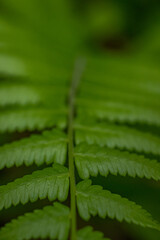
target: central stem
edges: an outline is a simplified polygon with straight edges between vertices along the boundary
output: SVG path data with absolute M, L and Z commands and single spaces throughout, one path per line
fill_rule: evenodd
M 76 185 L 75 176 L 74 159 L 73 154 L 74 156 L 74 140 L 73 133 L 74 135 L 73 123 L 75 112 L 75 101 L 76 91 L 81 78 L 82 74 L 84 70 L 85 65 L 85 61 L 82 59 L 78 59 L 75 64 L 74 70 L 72 78 L 72 82 L 69 95 L 69 108 L 68 127 L 68 136 L 69 140 L 68 153 L 69 164 L 70 182 L 70 187 L 71 207 L 71 240 L 76 240 Z

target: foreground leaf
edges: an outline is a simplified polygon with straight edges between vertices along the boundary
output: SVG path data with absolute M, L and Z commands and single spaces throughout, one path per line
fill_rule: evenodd
M 14 110 L 4 111 L 0 113 L 0 132 L 12 132 L 17 131 L 21 132 L 25 130 L 30 130 L 28 131 L 37 130 L 42 130 L 50 127 L 57 126 L 63 129 L 66 125 L 66 110 L 64 109 L 54 109 L 54 110 L 50 108 L 49 109 L 45 108 L 29 108 L 23 109 L 25 108 L 21 109 L 18 109 Z
M 128 222 L 129 223 L 134 223 L 138 225 L 140 225 L 144 227 L 149 227 L 155 229 L 160 230 L 160 226 L 156 221 L 152 219 L 151 215 L 145 210 L 140 207 L 142 206 L 137 205 L 133 202 L 132 202 L 127 199 L 120 196 L 116 194 L 112 194 L 110 191 L 104 190 L 101 186 L 95 185 L 91 185 L 91 180 L 87 180 L 80 182 L 77 186 L 77 200 L 78 210 L 81 217 L 85 220 L 89 220 L 92 214 L 94 216 L 98 215 L 102 218 L 105 218 L 107 216 L 112 219 L 116 218 L 120 222 L 124 220 Z
M 104 147 L 103 148 L 96 145 L 81 144 L 76 147 L 75 152 L 75 163 L 79 174 L 82 179 L 90 178 L 88 177 L 92 176 L 96 176 L 100 173 L 101 176 L 106 176 L 110 173 L 116 175 L 119 173 L 120 175 L 125 176 L 127 174 L 132 177 L 138 176 L 142 178 L 145 177 L 149 179 L 152 178 L 155 180 L 160 180 L 160 164 L 155 160 L 151 160 L 144 157 L 136 154 L 132 154 L 128 152 L 123 152 L 115 149 L 111 149 Z
M 60 165 L 56 164 L 52 167 L 43 169 L 43 170 L 36 171 L 31 175 L 27 175 L 21 178 L 17 179 L 13 182 L 9 183 L 6 185 L 0 186 L 0 209 L 4 208 L 8 208 L 12 205 L 16 206 L 19 203 L 25 204 L 30 201 L 35 202 L 39 197 L 39 199 L 43 199 L 47 198 L 51 201 L 55 200 L 56 198 L 61 201 L 67 200 L 66 199 L 68 195 L 69 185 L 69 178 L 68 169 Z
M 34 238 L 34 239 L 41 238 L 48 238 L 52 239 L 65 240 L 68 238 L 69 228 L 70 223 L 69 220 L 69 208 L 59 203 L 54 203 L 54 206 L 47 206 L 45 207 L 41 210 L 36 210 L 32 213 L 27 213 L 23 216 L 18 217 L 18 218 L 13 220 L 9 223 L 4 226 L 0 231 L 0 239 L 3 240 L 26 240 Z
M 76 135 L 76 143 L 78 144 L 82 142 L 86 142 L 89 144 L 97 144 L 101 146 L 107 146 L 111 148 L 118 147 L 116 148 L 131 150 L 131 151 L 135 150 L 139 152 L 158 154 L 160 154 L 160 138 L 152 134 L 139 131 L 135 129 L 129 127 L 116 125 L 107 123 L 108 124 L 95 124 L 91 123 L 86 124 L 78 123 L 78 121 L 75 125 Z
M 3 169 L 5 167 L 9 168 L 15 165 L 18 167 L 24 164 L 27 166 L 31 165 L 34 163 L 39 166 L 40 165 L 44 163 L 50 164 L 51 163 L 56 162 L 54 163 L 64 164 L 66 159 L 67 145 L 67 138 L 65 134 L 59 130 L 54 129 L 51 131 L 45 131 L 40 135 L 31 135 L 31 137 L 14 142 L 10 144 L 7 144 L 1 147 L 0 148 L 0 169 Z

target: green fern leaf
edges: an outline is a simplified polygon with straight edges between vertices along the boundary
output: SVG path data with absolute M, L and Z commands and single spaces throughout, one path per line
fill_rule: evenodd
M 149 179 L 152 178 L 155 180 L 160 180 L 160 165 L 157 161 L 148 159 L 142 156 L 136 154 L 132 154 L 128 152 L 122 152 L 118 150 L 113 149 L 109 149 L 105 147 L 101 147 L 94 145 L 81 144 L 76 147 L 75 152 L 75 163 L 79 174 L 82 179 L 90 178 L 88 177 L 93 176 L 97 176 L 99 172 L 101 176 L 106 176 L 110 173 L 116 175 L 118 173 L 123 176 L 127 174 L 132 177 L 138 176 L 142 178 L 145 177 Z
M 86 114 L 84 115 L 88 115 L 93 118 L 93 117 L 97 119 L 106 119 L 110 121 L 116 122 L 116 121 L 124 123 L 126 122 L 133 123 L 137 122 L 160 126 L 160 107 L 159 105 L 156 109 L 155 105 L 150 107 L 151 106 L 146 106 L 138 104 L 138 106 L 135 104 L 127 102 L 115 101 L 114 100 L 110 101 L 98 101 L 94 99 L 88 100 L 87 100 L 83 98 L 78 101 L 79 110 L 78 112 L 80 116 Z
M 56 164 L 52 167 L 46 168 L 42 170 L 36 171 L 31 175 L 27 175 L 21 178 L 17 179 L 13 182 L 0 186 L 0 209 L 4 208 L 8 208 L 12 205 L 16 206 L 19 203 L 25 204 L 29 201 L 34 202 L 39 198 L 39 199 L 43 199 L 47 198 L 51 201 L 55 200 L 56 198 L 61 201 L 67 200 L 66 199 L 68 195 L 69 183 L 69 178 L 68 169 L 60 165 Z
M 93 231 L 93 228 L 90 226 L 86 226 L 88 227 L 84 227 L 84 228 L 79 230 L 78 233 L 78 238 L 76 239 L 81 240 L 109 240 L 108 238 L 104 238 L 103 235 L 104 234 L 98 231 Z
M 46 238 L 62 240 L 66 240 L 68 237 L 70 221 L 69 220 L 69 208 L 59 203 L 54 203 L 54 206 L 47 206 L 45 207 L 41 210 L 36 210 L 32 213 L 27 213 L 23 216 L 18 217 L 18 219 L 14 219 L 9 223 L 4 226 L 0 231 L 0 239 L 3 240 L 28 240 L 34 238 L 34 239 L 41 238 L 43 239 Z
M 63 128 L 66 126 L 66 110 L 64 109 L 57 109 L 36 108 L 28 108 L 26 109 L 22 108 L 24 109 L 20 109 L 5 111 L 0 113 L 0 132 L 12 132 L 17 131 L 21 132 L 25 130 L 31 130 L 29 131 L 36 130 L 43 130 L 44 128 L 56 126 Z
M 138 62 L 134 57 L 129 58 L 117 57 L 110 56 L 109 58 L 103 58 L 102 56 L 99 58 L 93 57 L 89 59 L 88 68 L 85 74 L 86 81 L 91 83 L 100 86 L 104 89 L 115 89 L 121 92 L 130 92 L 137 95 L 137 94 L 145 96 L 149 98 L 153 96 L 153 98 L 157 97 L 160 93 L 160 86 L 159 75 L 160 73 L 158 68 L 151 64 L 145 64 L 147 63 L 142 61 Z
M 44 163 L 45 163 L 49 164 L 54 162 L 60 164 L 64 165 L 65 161 L 66 161 L 67 147 L 67 138 L 65 134 L 61 131 L 54 129 L 51 131 L 45 131 L 40 135 L 31 135 L 31 137 L 14 142 L 10 144 L 7 144 L 1 147 L 0 148 L 0 169 L 3 169 L 5 167 L 9 168 L 15 165 L 18 167 L 24 164 L 28 166 L 32 165 L 34 163 L 39 166 L 40 165 Z
M 160 226 L 157 222 L 153 220 L 150 214 L 139 206 L 125 198 L 123 198 L 117 194 L 113 194 L 109 191 L 105 190 L 103 190 L 101 186 L 95 185 L 91 185 L 91 180 L 86 180 L 79 183 L 78 182 L 77 189 L 77 204 L 79 213 L 81 217 L 85 220 L 89 220 L 91 216 L 99 215 L 101 218 L 105 218 L 107 216 L 113 219 L 114 218 L 121 222 L 123 220 L 127 221 L 127 222 L 131 223 L 131 222 L 144 227 L 149 227 L 155 229 L 160 230 Z
M 55 109 L 59 104 L 60 107 L 64 104 L 68 88 L 64 86 L 58 86 L 57 82 L 50 84 L 40 84 L 38 87 L 36 84 L 32 83 L 33 84 L 26 82 L 18 83 L 20 82 L 14 83 L 7 82 L 4 84 L 0 84 L 0 106 L 5 107 L 5 106 L 16 105 L 24 106 L 27 105 L 34 105 L 43 104 L 52 106 L 55 105 Z M 58 103 L 57 101 L 58 98 Z
M 26 86 L 22 86 L 16 85 L 12 86 L 9 84 L 8 84 L 5 86 L 1 85 L 0 90 L 0 105 L 3 106 L 9 105 L 12 104 L 18 104 L 22 105 L 31 104 L 35 104 L 39 102 L 40 101 L 39 98 L 38 94 L 35 92 L 33 88 L 30 88 Z
M 107 123 L 107 124 L 100 123 L 98 124 L 88 124 L 76 123 L 75 125 L 76 143 L 78 144 L 82 142 L 86 142 L 89 144 L 97 144 L 101 146 L 107 146 L 111 148 L 117 147 L 117 148 L 129 150 L 135 150 L 139 152 L 151 153 L 156 154 L 160 154 L 160 139 L 156 136 L 149 133 L 145 133 L 132 128 L 131 128 L 124 126 L 119 126 Z
M 106 90 L 106 86 L 99 84 L 99 77 L 97 77 L 97 81 L 96 83 L 92 81 L 82 81 L 79 95 L 78 96 L 78 103 L 80 98 L 80 100 L 93 100 L 98 99 L 98 102 L 112 102 L 112 101 L 116 103 L 120 102 L 121 103 L 125 103 L 133 104 L 136 106 L 153 107 L 153 108 L 157 107 L 157 110 L 159 106 L 160 107 L 159 99 L 159 95 L 151 92 L 145 92 L 144 90 L 146 86 L 146 81 L 144 85 L 143 83 L 143 87 L 141 90 L 137 85 L 135 90 L 134 88 L 136 84 L 130 81 L 128 85 L 128 78 L 123 87 L 123 81 L 117 81 L 114 86 L 111 85 L 115 82 L 113 81 L 108 81 L 107 83 L 107 78 L 104 84 L 108 83 L 107 84 L 107 92 Z M 113 74 L 111 74 L 110 78 L 113 78 Z

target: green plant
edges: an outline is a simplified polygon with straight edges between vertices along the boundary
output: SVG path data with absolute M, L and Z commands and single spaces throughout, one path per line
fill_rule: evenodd
M 81 218 L 87 222 L 92 216 L 115 218 L 120 222 L 124 220 L 129 223 L 160 230 L 160 224 L 145 210 L 135 203 L 109 191 L 98 185 L 92 183 L 98 175 L 104 176 L 106 181 L 109 174 L 145 178 L 156 180 L 160 180 L 160 163 L 156 159 L 160 154 L 160 139 L 157 133 L 160 123 L 160 107 L 159 98 L 160 92 L 159 69 L 147 63 L 141 63 L 136 56 L 126 57 L 95 55 L 86 50 L 85 41 L 87 34 L 69 7 L 69 2 L 63 0 L 55 1 L 47 1 L 40 6 L 36 0 L 32 1 L 9 0 L 2 1 L 3 13 L 0 19 L 2 39 L 0 62 L 3 62 L 1 72 L 4 74 L 0 83 L 0 104 L 2 110 L 0 114 L 0 132 L 4 135 L 8 132 L 8 138 L 18 131 L 19 141 L 14 134 L 14 141 L 0 147 L 0 169 L 24 166 L 38 165 L 38 169 L 31 174 L 26 175 L 0 187 L 0 209 L 36 201 L 48 198 L 50 202 L 57 200 L 53 204 L 26 214 L 15 219 L 0 229 L 0 240 L 46 238 L 64 240 L 68 238 L 69 232 L 72 240 L 77 240 L 91 239 L 100 240 L 104 239 L 101 233 L 94 230 L 89 226 L 77 231 L 77 218 L 76 207 Z M 63 204 L 70 194 L 70 205 Z

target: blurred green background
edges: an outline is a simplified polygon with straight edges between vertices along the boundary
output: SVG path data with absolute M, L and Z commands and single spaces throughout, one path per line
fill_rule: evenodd
M 88 45 L 93 47 L 94 51 L 97 47 L 97 49 L 101 48 L 101 51 L 108 51 L 125 53 L 132 54 L 139 54 L 143 57 L 147 56 L 154 58 L 155 61 L 159 61 L 160 53 L 160 1 L 152 0 L 154 1 L 148 0 L 95 0 L 91 1 L 79 0 L 76 5 L 77 12 L 83 17 L 84 22 L 88 29 Z

